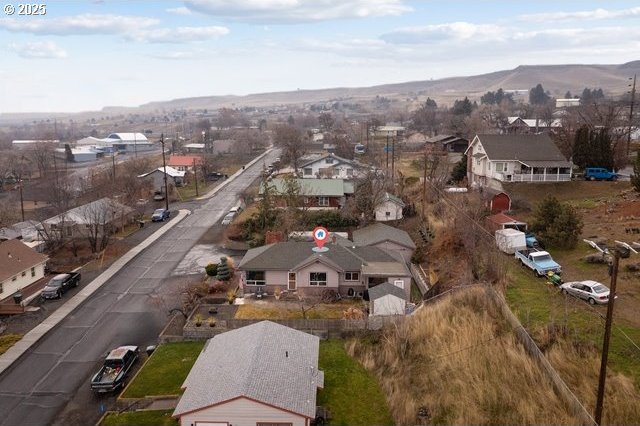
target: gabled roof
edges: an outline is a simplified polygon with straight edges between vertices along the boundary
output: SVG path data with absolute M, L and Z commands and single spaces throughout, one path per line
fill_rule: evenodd
M 344 271 L 359 271 L 363 264 L 370 262 L 398 262 L 398 260 L 385 251 L 377 247 L 355 246 L 348 247 L 342 244 L 334 244 L 330 243 L 325 245 L 330 250 L 320 254 L 315 253 L 311 250 L 316 244 L 312 242 L 303 242 L 287 241 L 251 249 L 245 254 L 238 267 L 242 270 L 268 270 L 289 271 L 302 264 L 307 264 L 317 259 L 326 259 L 325 264 L 335 264 Z
M 570 167 L 572 163 L 567 161 L 556 145 L 547 134 L 503 134 L 499 135 L 491 134 L 478 134 L 471 145 L 479 142 L 482 146 L 488 157 L 491 161 L 520 161 L 524 163 L 528 161 L 539 161 L 554 162 L 555 166 L 560 167 Z
M 245 397 L 310 418 L 315 418 L 317 388 L 324 386 L 324 373 L 318 370 L 319 338 L 267 320 L 241 328 L 226 332 L 209 339 L 188 375 L 183 385 L 185 391 L 178 403 L 173 415 L 178 416 L 228 401 L 240 397 Z
M 510 224 L 518 224 L 518 225 L 522 224 L 526 225 L 526 223 L 507 215 L 503 213 L 498 213 L 496 214 L 487 216 L 486 219 L 487 220 L 491 222 L 499 225 Z
M 427 139 L 426 143 L 441 143 L 445 145 L 455 142 L 460 141 L 468 143 L 469 141 L 466 139 L 458 136 L 452 135 L 438 135 Z
M 388 241 L 393 242 L 411 249 L 415 249 L 416 245 L 406 231 L 381 223 L 376 223 L 366 227 L 353 231 L 352 240 L 359 245 L 374 245 L 381 242 Z
M 405 207 L 405 203 L 399 198 L 387 192 L 386 191 L 383 198 L 383 202 L 390 201 L 402 207 Z
M 197 156 L 189 156 L 171 155 L 169 158 L 168 165 L 174 167 L 179 166 L 186 167 L 190 167 L 194 165 L 194 161 L 196 165 L 202 164 L 202 158 Z
M 298 167 L 303 168 L 315 163 L 325 160 L 327 158 L 331 158 L 335 161 L 330 166 L 335 166 L 338 164 L 347 164 L 351 165 L 355 167 L 362 167 L 364 166 L 356 161 L 343 158 L 333 154 L 327 154 L 309 161 L 308 161 Z
M 134 133 L 123 133 L 117 132 L 119 133 L 112 133 L 107 136 L 106 139 L 112 139 L 124 141 L 141 142 L 146 142 L 148 141 L 147 137 L 143 134 L 138 132 Z
M 171 177 L 175 178 L 176 177 L 184 177 L 186 172 L 184 171 L 180 171 L 172 167 L 168 166 L 166 168 L 166 174 Z M 140 178 L 142 178 L 152 174 L 159 171 L 160 173 L 164 173 L 165 167 L 160 167 L 152 171 L 138 176 Z
M 0 241 L 3 240 L 10 240 L 17 239 L 21 237 L 21 233 L 14 230 L 10 228 L 4 227 L 0 229 Z
M 311 179 L 296 178 L 295 180 L 300 187 L 299 195 L 304 196 L 316 196 L 341 197 L 347 194 L 353 193 L 353 185 L 342 179 Z M 286 180 L 282 178 L 276 178 L 269 181 L 268 185 L 278 194 L 282 194 L 286 192 Z M 263 184 L 260 187 L 260 194 L 263 194 Z
M 368 289 L 369 293 L 370 300 L 375 300 L 384 296 L 388 295 L 392 295 L 406 301 L 406 296 L 404 290 L 389 282 L 386 282 L 375 286 Z
M 67 223 L 84 224 L 103 224 L 111 222 L 115 218 L 120 217 L 122 213 L 127 214 L 134 210 L 131 208 L 107 197 L 73 208 L 61 214 L 48 219 L 42 222 L 50 225 L 63 222 Z
M 19 240 L 15 239 L 0 242 L 0 282 L 1 282 L 46 261 L 48 257 L 33 250 Z

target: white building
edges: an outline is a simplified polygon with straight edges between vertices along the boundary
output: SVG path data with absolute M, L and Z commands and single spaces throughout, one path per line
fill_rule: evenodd
M 343 158 L 333 154 L 329 154 L 308 161 L 299 166 L 303 173 L 302 178 L 324 178 L 347 179 L 352 179 L 359 176 L 363 172 L 367 166 L 355 161 Z
M 32 149 L 36 145 L 42 144 L 46 145 L 50 145 L 55 146 L 61 142 L 58 140 L 12 140 L 12 147 L 16 149 Z
M 45 255 L 36 252 L 18 240 L 14 239 L 5 241 L 0 244 L 0 302 L 12 296 L 17 292 L 34 283 L 44 277 L 44 267 L 48 259 Z
M 111 133 L 105 138 L 100 139 L 93 137 L 88 137 L 81 139 L 76 142 L 76 146 L 91 146 L 108 151 L 116 151 L 120 153 L 132 153 L 149 151 L 157 149 L 157 145 L 147 139 L 147 138 L 144 134 L 137 132 L 139 133 Z
M 381 316 L 404 315 L 406 311 L 405 291 L 399 286 L 404 283 L 400 280 L 397 285 L 388 282 L 380 284 L 369 289 L 369 295 L 370 301 L 369 314 L 373 316 Z
M 392 195 L 388 193 L 385 193 L 384 197 L 375 209 L 375 220 L 380 222 L 396 220 L 399 220 L 403 218 L 403 211 L 405 204 L 401 199 Z

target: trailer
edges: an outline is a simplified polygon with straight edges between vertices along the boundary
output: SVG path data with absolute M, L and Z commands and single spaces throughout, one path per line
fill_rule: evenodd
M 495 231 L 495 235 L 496 243 L 499 249 L 505 253 L 510 254 L 514 254 L 516 251 L 526 249 L 527 247 L 525 233 L 511 228 L 506 228 Z

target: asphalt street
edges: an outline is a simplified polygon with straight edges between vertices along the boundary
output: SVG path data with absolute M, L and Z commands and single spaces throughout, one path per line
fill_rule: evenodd
M 168 232 L 124 267 L 89 299 L 30 349 L 15 363 L 0 376 L 0 425 L 14 426 L 18 425 L 95 424 L 105 403 L 92 395 L 89 386 L 90 376 L 100 365 L 106 352 L 115 347 L 125 344 L 134 344 L 143 348 L 156 343 L 158 335 L 168 320 L 166 306 L 158 302 L 158 295 L 167 293 L 167 286 L 175 285 L 175 279 L 169 279 L 178 264 L 206 231 L 217 222 L 236 204 L 239 194 L 261 175 L 264 161 L 268 164 L 279 155 L 273 150 L 262 160 L 255 163 L 211 198 L 194 204 L 193 213 Z M 57 418 L 71 400 L 86 401 L 94 410 L 80 410 L 79 415 L 71 416 L 66 409 L 64 418 Z

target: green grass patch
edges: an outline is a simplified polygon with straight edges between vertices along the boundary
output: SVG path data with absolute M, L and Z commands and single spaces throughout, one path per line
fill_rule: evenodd
M 324 373 L 324 389 L 320 390 L 318 396 L 318 405 L 326 407 L 331 412 L 331 425 L 335 426 L 342 425 L 356 426 L 381 425 L 394 425 L 385 398 L 374 376 L 368 372 L 355 360 L 346 353 L 343 340 L 329 340 L 320 342 L 319 367 Z
M 8 334 L 4 335 L 0 335 L 0 355 L 4 353 L 23 337 L 23 335 L 21 334 Z
M 175 419 L 171 417 L 173 410 L 149 410 L 147 411 L 139 411 L 118 413 L 114 412 L 108 412 L 100 424 L 102 426 L 176 426 L 180 423 Z
M 120 397 L 125 398 L 140 398 L 153 395 L 181 395 L 181 387 L 202 349 L 205 342 L 180 342 L 160 345 L 152 355 L 138 374 Z

